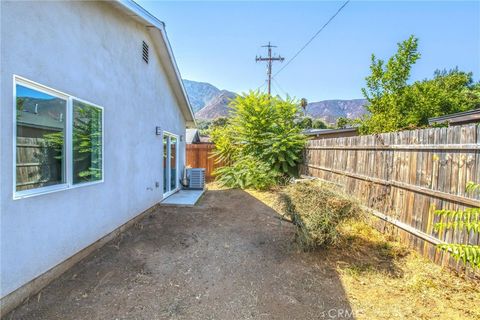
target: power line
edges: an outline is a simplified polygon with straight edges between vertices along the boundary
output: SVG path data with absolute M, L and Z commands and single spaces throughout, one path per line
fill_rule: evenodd
M 279 82 L 274 78 L 271 79 L 275 82 L 276 87 L 284 94 L 286 95 L 284 96 L 288 96 L 288 93 L 284 90 L 283 90 L 282 86 L 280 86 Z
M 266 85 L 267 81 L 268 80 L 264 80 L 262 84 L 261 85 L 257 87 L 255 91 L 258 91 Z
M 309 39 L 305 44 L 292 58 L 288 60 L 286 64 L 273 75 L 273 77 L 277 76 L 280 72 L 288 66 L 302 51 L 316 38 L 331 21 L 337 16 L 350 1 L 351 0 L 347 0 L 337 11 L 334 15 L 330 17 L 330 19 Z

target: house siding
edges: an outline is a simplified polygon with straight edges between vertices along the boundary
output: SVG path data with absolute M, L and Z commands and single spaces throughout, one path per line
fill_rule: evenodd
M 162 137 L 154 134 L 156 125 L 174 134 L 185 135 L 185 120 L 145 27 L 107 3 L 93 2 L 7 2 L 1 1 L 1 86 L 0 105 L 1 155 L 0 200 L 1 298 L 63 261 L 162 200 L 163 180 L 162 162 L 163 158 Z M 104 107 L 104 183 L 69 189 L 13 201 L 13 151 L 14 113 L 13 80 L 14 74 Z M 142 40 L 150 44 L 150 57 L 148 65 L 142 59 Z M 183 169 L 185 160 L 185 144 L 180 141 L 179 152 L 180 173 Z

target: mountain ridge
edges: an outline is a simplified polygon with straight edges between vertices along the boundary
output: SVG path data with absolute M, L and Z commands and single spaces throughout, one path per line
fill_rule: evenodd
M 228 102 L 239 95 L 234 92 L 220 89 L 209 83 L 205 82 L 200 82 L 183 79 L 194 113 L 197 119 L 208 120 L 212 120 L 219 117 L 228 117 L 229 111 Z M 316 102 L 311 102 L 307 104 L 306 110 L 306 114 L 313 118 L 320 119 L 329 124 L 335 124 L 337 119 L 341 117 L 352 119 L 359 118 L 368 111 L 363 106 L 368 102 L 364 99 L 330 99 Z
M 183 83 L 187 93 L 191 105 L 194 112 L 195 113 L 204 107 L 208 102 L 214 98 L 219 94 L 221 90 L 207 82 L 200 82 L 183 79 Z

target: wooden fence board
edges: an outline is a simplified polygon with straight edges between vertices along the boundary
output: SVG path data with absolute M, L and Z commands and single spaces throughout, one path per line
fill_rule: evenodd
M 471 207 L 480 207 L 480 192 L 470 193 L 466 192 L 465 186 L 468 181 L 480 182 L 480 126 L 473 124 L 443 128 L 433 128 L 355 137 L 314 140 L 309 141 L 304 152 L 304 162 L 301 167 L 301 172 L 306 175 L 318 177 L 341 186 L 349 194 L 357 198 L 361 204 L 386 217 L 383 221 L 394 220 L 404 224 L 404 228 L 394 228 L 401 241 L 415 248 L 423 255 L 437 262 L 456 266 L 448 256 L 438 251 L 431 242 L 407 230 L 415 230 L 439 241 L 452 242 L 468 242 L 472 244 L 480 244 L 480 237 L 472 233 L 447 231 L 437 232 L 433 230 L 433 224 L 439 221 L 439 217 L 432 215 L 432 206 L 456 210 Z M 384 229 L 389 227 L 386 222 L 380 222 Z
M 213 172 L 224 164 L 216 161 L 212 156 L 212 152 L 215 148 L 214 144 L 208 143 L 210 144 L 186 144 L 186 165 L 193 168 L 205 168 L 205 173 L 207 182 L 214 180 Z

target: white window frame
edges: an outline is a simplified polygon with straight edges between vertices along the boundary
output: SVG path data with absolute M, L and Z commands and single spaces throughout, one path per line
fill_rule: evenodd
M 176 160 L 175 158 L 176 166 L 176 174 L 177 176 L 175 180 L 175 188 L 171 190 L 164 193 L 163 194 L 163 198 L 166 198 L 178 191 L 180 188 L 178 180 L 179 178 L 179 144 L 180 140 L 179 139 L 179 135 L 166 131 L 163 131 L 162 140 L 162 154 L 163 152 L 164 147 L 163 145 L 163 141 L 165 136 L 172 137 L 176 138 L 177 141 L 176 146 Z M 163 183 L 167 180 L 167 181 L 170 186 L 171 176 L 171 168 L 167 172 L 167 179 L 166 180 L 163 176 Z M 169 163 L 170 159 L 170 152 L 171 148 L 168 145 L 172 145 L 168 142 L 167 149 L 167 156 L 168 162 L 166 163 Z M 163 160 L 162 163 L 162 173 L 166 172 L 164 167 L 163 169 Z M 166 140 L 170 142 L 170 139 Z M 163 193 L 163 189 L 162 187 L 162 191 Z
M 14 74 L 13 79 L 13 161 L 12 165 L 13 169 L 13 199 L 15 200 L 71 189 L 103 183 L 105 178 L 105 171 L 104 134 L 105 130 L 104 125 L 104 108 L 100 106 L 90 102 L 41 84 L 20 76 Z M 65 119 L 66 123 L 64 160 L 65 164 L 64 173 L 64 183 L 43 187 L 19 191 L 16 190 L 17 154 L 17 111 L 16 100 L 17 96 L 16 89 L 16 85 L 20 85 L 44 93 L 66 100 L 66 110 Z M 73 185 L 73 147 L 72 143 L 73 135 L 73 100 L 88 104 L 94 107 L 101 109 L 102 113 L 102 179 L 97 181 L 78 183 Z

